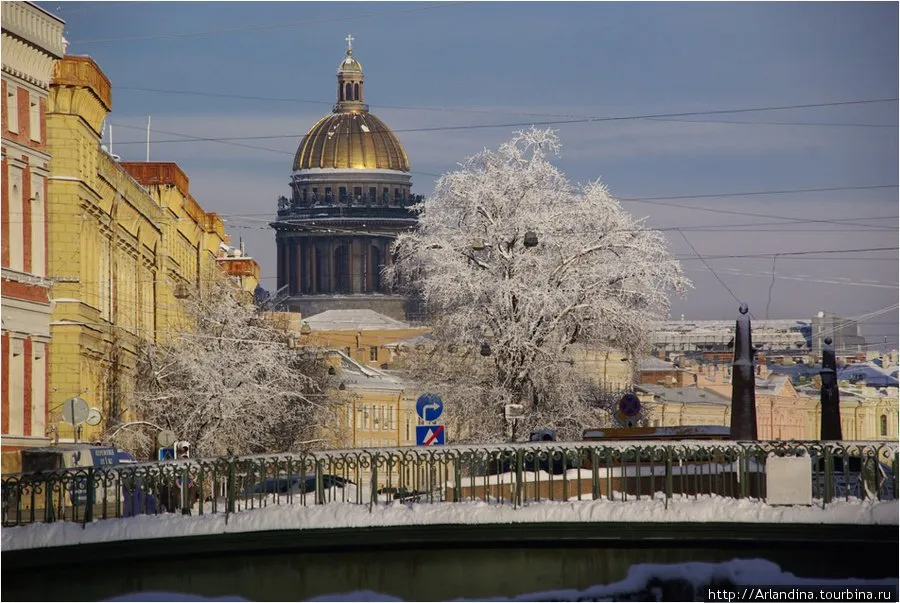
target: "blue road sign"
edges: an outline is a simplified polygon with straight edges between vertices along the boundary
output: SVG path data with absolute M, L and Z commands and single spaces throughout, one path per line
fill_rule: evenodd
M 635 395 L 631 393 L 627 393 L 621 399 L 619 405 L 619 410 L 625 417 L 632 417 L 638 414 L 641 409 L 640 399 Z
M 425 421 L 433 421 L 438 419 L 441 415 L 443 411 L 443 403 L 438 395 L 430 393 L 422 394 L 417 400 L 416 405 L 416 413 Z
M 158 460 L 160 461 L 175 460 L 175 453 L 174 448 L 169 447 L 167 448 L 158 448 Z
M 416 426 L 416 441 L 417 445 L 422 446 L 445 445 L 445 430 L 443 425 L 423 425 L 421 426 Z

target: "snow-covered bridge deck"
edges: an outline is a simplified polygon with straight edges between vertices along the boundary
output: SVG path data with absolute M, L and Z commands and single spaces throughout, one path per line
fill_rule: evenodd
M 63 521 L 87 525 L 103 520 L 146 515 L 143 521 L 158 522 L 170 511 L 194 517 L 220 516 L 226 524 L 237 514 L 254 514 L 272 507 L 294 509 L 299 516 L 309 516 L 315 507 L 339 508 L 362 514 L 409 504 L 418 509 L 445 502 L 428 513 L 461 512 L 471 502 L 497 506 L 491 512 L 524 507 L 549 509 L 548 503 L 605 503 L 604 509 L 628 508 L 633 515 L 640 507 L 657 508 L 674 518 L 677 500 L 730 500 L 718 510 L 724 513 L 735 502 L 762 510 L 767 509 L 767 462 L 772 456 L 808 458 L 812 501 L 823 517 L 836 502 L 893 501 L 897 491 L 898 445 L 868 442 L 631 442 L 591 442 L 324 451 L 290 455 L 235 457 L 93 467 L 3 476 L 4 526 Z

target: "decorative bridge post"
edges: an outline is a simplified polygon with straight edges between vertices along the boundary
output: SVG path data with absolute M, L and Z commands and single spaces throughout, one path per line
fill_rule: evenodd
M 757 440 L 757 425 L 755 391 L 755 377 L 753 367 L 753 357 L 751 337 L 751 323 L 748 313 L 748 307 L 746 303 L 742 303 L 739 310 L 741 315 L 737 318 L 734 343 L 734 358 L 732 376 L 731 429 L 731 438 L 735 440 Z
M 820 438 L 824 441 L 835 441 L 842 440 L 842 432 L 839 393 L 837 378 L 835 351 L 832 338 L 828 337 L 824 339 L 822 362 L 822 367 L 820 371 L 821 383 L 820 397 L 821 407 L 821 419 Z

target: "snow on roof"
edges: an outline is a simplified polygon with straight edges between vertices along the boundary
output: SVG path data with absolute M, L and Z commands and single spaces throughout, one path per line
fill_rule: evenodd
M 865 382 L 868 385 L 884 387 L 895 387 L 899 385 L 898 379 L 892 376 L 884 369 L 876 364 L 869 362 L 850 365 L 838 371 L 838 380 L 852 380 Z
M 389 317 L 368 309 L 343 309 L 339 310 L 330 310 L 305 318 L 305 321 L 313 331 L 330 331 L 351 330 L 355 331 L 366 330 L 403 330 L 415 328 L 408 324 Z
M 339 379 L 346 386 L 351 388 L 356 387 L 366 389 L 384 389 L 393 390 L 406 388 L 407 384 L 402 378 L 395 374 L 363 365 L 340 351 L 331 352 L 340 358 L 341 364 L 341 370 L 339 374 Z
M 668 388 L 663 386 L 642 384 L 634 386 L 636 390 L 652 394 L 667 401 L 673 402 L 726 405 L 731 403 L 729 398 L 713 391 L 695 387 L 676 387 Z
M 435 342 L 435 339 L 432 333 L 422 333 L 424 334 L 414 336 L 409 338 L 383 345 L 386 349 L 393 349 L 403 347 L 415 347 L 419 345 L 429 345 Z
M 675 364 L 652 356 L 647 356 L 649 357 L 641 358 L 638 362 L 638 371 L 655 371 L 676 370 Z

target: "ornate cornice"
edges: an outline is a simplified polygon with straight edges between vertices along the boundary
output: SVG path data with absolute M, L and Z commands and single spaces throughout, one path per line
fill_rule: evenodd
M 57 62 L 53 74 L 52 83 L 53 87 L 70 87 L 83 88 L 89 90 L 103 106 L 106 112 L 112 110 L 111 83 L 96 63 L 88 56 L 66 56 L 65 58 Z
M 53 63 L 65 54 L 65 42 L 63 36 L 64 22 L 51 14 L 28 2 L 2 2 L 2 65 L 3 71 L 45 89 L 49 87 Z

